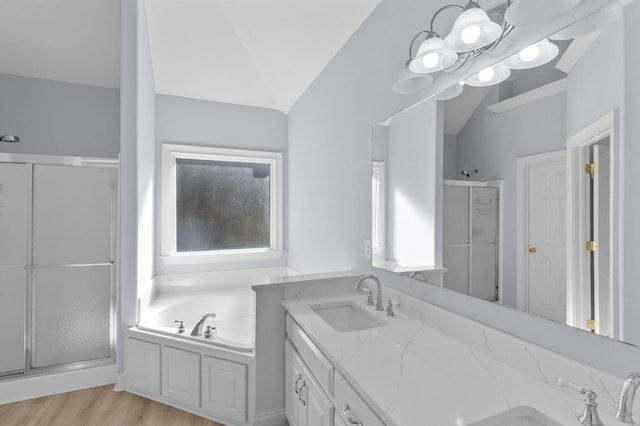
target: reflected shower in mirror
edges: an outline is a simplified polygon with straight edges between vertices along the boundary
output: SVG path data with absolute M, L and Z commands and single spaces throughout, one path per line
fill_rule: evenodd
M 619 249 L 622 230 L 618 228 L 622 214 L 619 193 L 624 176 L 618 163 L 623 141 L 619 128 L 625 96 L 625 69 L 627 62 L 640 60 L 625 51 L 624 15 L 635 13 L 640 20 L 640 7 L 633 1 L 610 5 L 599 15 L 608 21 L 605 27 L 580 22 L 548 37 L 560 52 L 552 62 L 528 70 L 512 70 L 510 78 L 500 84 L 486 87 L 465 86 L 460 96 L 444 101 L 426 100 L 392 117 L 374 128 L 373 147 L 374 172 L 373 203 L 374 266 L 416 277 L 416 270 L 432 273 L 425 281 L 601 335 L 629 342 L 625 335 L 621 312 L 631 313 L 631 301 L 625 300 Z

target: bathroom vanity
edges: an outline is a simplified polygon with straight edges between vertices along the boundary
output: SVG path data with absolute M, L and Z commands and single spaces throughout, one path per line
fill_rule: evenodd
M 559 386 L 555 380 L 559 378 L 596 393 L 599 412 L 604 424 L 614 426 L 620 423 L 612 417 L 615 413 L 622 380 L 519 339 L 383 286 L 384 301 L 393 300 L 394 317 L 389 317 L 366 304 L 366 295 L 349 288 L 339 291 L 322 293 L 317 287 L 312 295 L 297 294 L 282 301 L 286 311 L 286 412 L 290 425 L 423 425 L 509 425 L 514 424 L 580 426 L 578 419 L 584 408 L 584 397 L 574 389 Z M 369 288 L 375 293 L 375 286 Z

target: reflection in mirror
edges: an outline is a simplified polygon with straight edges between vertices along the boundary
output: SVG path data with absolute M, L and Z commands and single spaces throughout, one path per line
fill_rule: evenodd
M 626 303 L 623 286 L 618 282 L 622 272 L 619 257 L 619 202 L 622 174 L 617 162 L 623 141 L 618 128 L 619 110 L 624 104 L 624 61 L 635 60 L 625 50 L 623 13 L 640 13 L 633 1 L 608 6 L 601 15 L 608 21 L 607 26 L 594 32 L 595 25 L 579 23 L 548 37 L 560 53 L 552 62 L 527 70 L 513 70 L 508 80 L 490 87 L 465 87 L 460 95 L 444 102 L 425 101 L 374 127 L 373 153 L 378 173 L 374 172 L 374 266 L 419 278 L 417 271 L 434 273 L 425 281 L 601 335 L 625 341 L 622 312 Z

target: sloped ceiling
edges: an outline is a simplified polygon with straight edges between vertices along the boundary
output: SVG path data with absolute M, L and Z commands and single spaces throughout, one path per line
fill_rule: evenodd
M 157 93 L 270 108 L 287 112 L 300 96 L 378 4 L 379 0 L 145 0 L 156 89 Z M 0 73 L 105 87 L 119 88 L 120 38 L 120 0 L 0 0 L 2 31 L 0 38 Z
M 146 4 L 153 66 L 157 93 L 269 108 L 287 112 L 326 65 L 378 4 L 380 0 L 268 0 L 191 0 L 187 2 L 179 0 L 147 0 Z

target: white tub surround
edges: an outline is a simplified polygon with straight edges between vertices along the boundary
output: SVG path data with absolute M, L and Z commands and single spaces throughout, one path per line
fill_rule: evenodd
M 335 377 L 342 375 L 385 424 L 401 426 L 415 424 L 453 425 L 460 426 L 470 425 L 515 407 L 526 406 L 538 410 L 565 426 L 580 426 L 577 416 L 583 411 L 583 397 L 571 390 L 559 388 L 554 379 L 559 376 L 597 393 L 600 415 L 606 425 L 614 426 L 619 423 L 613 419 L 621 386 L 623 380 L 609 375 L 483 325 L 383 286 L 384 301 L 391 299 L 399 303 L 392 318 L 365 305 L 366 296 L 355 292 L 337 293 L 321 292 L 322 285 L 316 284 L 312 293 L 288 291 L 290 298 L 285 297 L 283 305 L 291 317 L 335 368 Z M 352 302 L 387 325 L 362 331 L 339 333 L 311 309 L 313 305 Z M 343 407 L 335 405 L 336 417 Z M 330 397 L 333 390 L 330 386 L 327 392 Z M 357 277 L 351 277 L 354 284 Z

